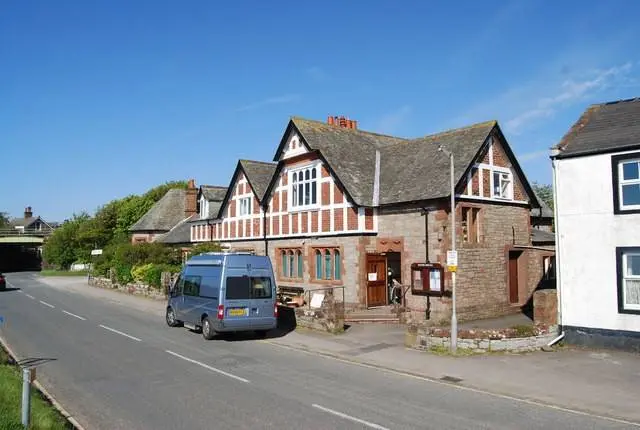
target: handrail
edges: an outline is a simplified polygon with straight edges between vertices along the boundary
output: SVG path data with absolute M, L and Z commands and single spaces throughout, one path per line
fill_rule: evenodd
M 0 236 L 48 236 L 53 233 L 53 229 L 34 230 L 30 229 L 25 230 L 21 229 L 9 228 L 0 229 Z

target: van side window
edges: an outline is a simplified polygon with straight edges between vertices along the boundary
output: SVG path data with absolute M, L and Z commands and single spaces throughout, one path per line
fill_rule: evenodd
M 184 277 L 180 274 L 173 285 L 172 294 L 174 297 L 181 296 L 182 294 Z
M 184 296 L 199 296 L 200 292 L 201 276 L 188 275 L 184 277 Z
M 240 277 L 232 277 L 234 276 L 226 278 L 226 294 L 225 296 L 227 300 L 263 299 L 272 297 L 272 292 L 271 279 L 268 277 L 250 277 L 246 276 Z

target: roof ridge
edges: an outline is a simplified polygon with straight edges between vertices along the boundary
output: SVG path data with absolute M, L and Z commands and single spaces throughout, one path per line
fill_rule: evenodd
M 632 98 L 615 100 L 615 101 L 604 102 L 600 103 L 593 104 L 590 106 L 603 106 L 612 105 L 620 103 L 623 103 L 636 102 L 640 101 L 640 97 L 634 97 Z
M 212 188 L 227 189 L 228 187 L 229 186 L 213 185 L 201 185 L 201 187 Z
M 325 122 L 317 120 L 296 116 L 292 116 L 291 120 L 297 119 L 305 121 L 308 121 L 320 124 L 329 127 L 335 127 L 344 130 L 377 136 L 403 140 L 407 140 L 408 141 L 412 139 L 403 137 L 386 134 L 365 130 L 359 129 L 354 129 L 336 126 L 333 126 Z
M 247 162 L 259 164 L 263 164 L 273 166 L 277 165 L 279 163 L 272 162 L 268 162 L 256 160 L 243 159 L 239 159 L 239 162 Z
M 489 120 L 477 123 L 466 126 L 455 128 L 450 129 L 435 133 L 423 136 L 416 138 L 410 140 L 414 141 L 426 138 L 441 136 L 458 132 L 464 130 L 473 128 L 477 128 L 490 125 L 494 126 L 498 124 L 498 120 Z

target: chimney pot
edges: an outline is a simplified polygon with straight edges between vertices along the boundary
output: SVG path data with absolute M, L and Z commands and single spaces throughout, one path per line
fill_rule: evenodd
M 24 218 L 31 218 L 33 214 L 31 205 L 25 208 L 24 214 Z
M 329 116 L 327 121 L 329 125 L 334 125 L 335 123 L 334 118 L 333 116 Z
M 188 181 L 188 185 L 186 186 L 190 189 L 192 189 L 196 188 L 195 185 L 195 180 L 193 179 L 189 179 Z
M 342 116 L 329 116 L 327 120 L 327 124 L 350 129 L 357 129 L 357 120 L 352 120 L 346 117 L 341 115 Z

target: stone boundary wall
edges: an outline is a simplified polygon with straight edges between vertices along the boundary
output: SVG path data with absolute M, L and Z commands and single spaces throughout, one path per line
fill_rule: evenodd
M 88 285 L 100 288 L 116 290 L 128 294 L 147 297 L 156 300 L 166 300 L 167 296 L 164 289 L 159 289 L 145 284 L 137 283 L 130 283 L 125 285 L 121 285 L 112 281 L 111 279 L 104 277 L 89 277 L 88 281 Z
M 458 348 L 476 353 L 494 352 L 498 351 L 507 352 L 529 352 L 541 349 L 557 336 L 557 326 L 548 327 L 537 326 L 532 328 L 529 336 L 514 328 L 486 330 L 482 329 L 466 330 L 458 330 Z M 446 328 L 438 328 L 413 326 L 408 328 L 405 340 L 406 347 L 426 351 L 437 349 L 450 349 L 450 330 Z
M 335 300 L 333 294 L 326 295 L 320 308 L 312 308 L 306 306 L 295 308 L 295 320 L 296 326 L 333 333 L 340 333 L 344 331 L 345 317 L 345 308 L 343 302 Z

